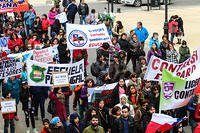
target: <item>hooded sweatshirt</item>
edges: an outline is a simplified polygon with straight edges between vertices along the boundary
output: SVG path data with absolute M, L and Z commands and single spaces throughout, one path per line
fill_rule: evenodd
M 121 107 L 120 108 L 122 111 L 122 107 L 125 105 L 129 107 L 130 109 L 130 114 L 133 118 L 134 116 L 135 115 L 133 106 L 127 103 L 127 99 L 128 100 L 126 95 L 124 94 L 123 93 L 120 97 L 120 103 L 115 106 Z M 122 104 L 121 99 L 123 97 L 127 98 L 126 99 L 126 104 Z

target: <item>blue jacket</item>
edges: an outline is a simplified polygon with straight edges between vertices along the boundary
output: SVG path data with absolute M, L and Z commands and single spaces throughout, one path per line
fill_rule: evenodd
M 9 90 L 11 94 L 11 97 L 14 99 L 16 99 L 16 104 L 18 104 L 20 99 L 20 92 L 21 84 L 22 80 L 20 79 L 16 79 L 12 81 L 9 79 L 8 78 L 7 83 L 3 83 L 3 89 Z
M 142 27 L 142 28 L 140 31 L 137 27 L 133 30 L 135 30 L 137 37 L 140 41 L 141 43 L 146 42 L 144 41 L 148 38 L 149 34 L 146 28 Z
M 24 13 L 24 18 L 27 26 L 28 24 L 31 29 L 31 26 L 35 19 L 35 16 L 33 12 L 28 11 Z M 28 15 L 29 15 L 29 16 L 28 17 Z
M 67 8 L 68 10 L 68 15 L 71 16 L 75 16 L 77 12 L 78 8 L 77 9 L 77 5 L 73 4 L 69 4 Z
M 151 48 L 153 43 L 156 43 L 158 48 L 160 47 L 159 40 L 155 40 L 152 38 L 154 37 L 150 38 L 149 47 Z

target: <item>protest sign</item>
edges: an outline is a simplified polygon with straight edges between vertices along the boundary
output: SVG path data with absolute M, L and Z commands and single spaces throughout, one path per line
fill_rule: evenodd
M 0 79 L 3 79 L 14 76 L 19 75 L 22 73 L 22 59 L 20 58 L 16 58 L 12 59 L 6 60 L 0 62 Z
M 28 11 L 29 9 L 29 7 L 28 0 L 1 0 L 0 3 L 0 13 L 13 12 L 17 12 Z
M 195 70 L 199 64 L 200 62 L 200 47 L 199 49 L 195 51 L 191 57 L 184 62 L 180 64 L 172 63 L 173 62 L 168 62 L 159 58 L 155 56 L 152 56 L 149 62 L 148 66 L 144 79 L 147 80 L 157 81 L 161 81 L 162 77 L 162 72 L 163 68 L 168 70 L 176 75 L 181 78 L 185 78 L 184 79 L 190 76 Z
M 63 12 L 59 14 L 54 17 L 59 20 L 60 23 L 64 23 L 67 22 L 67 17 L 65 12 Z
M 199 91 L 197 91 L 195 90 L 197 86 L 200 80 L 200 68 L 198 67 L 192 75 L 186 79 L 183 79 L 177 76 L 174 76 L 172 72 L 170 72 L 165 69 L 163 71 L 162 82 L 161 86 L 160 101 L 160 105 L 159 110 L 167 110 L 179 108 L 187 105 L 190 100 L 194 94 Z M 198 88 L 196 89 L 200 89 L 200 88 Z M 195 93 L 193 92 L 195 91 Z
M 5 100 L 1 102 L 1 108 L 2 106 L 1 110 L 2 114 L 15 113 L 16 111 L 16 104 L 15 99 L 11 99 L 13 100 Z
M 53 75 L 53 87 L 64 87 L 69 86 L 69 77 L 68 72 L 54 72 Z
M 111 44 L 110 36 L 109 35 L 107 29 L 104 24 L 96 25 L 83 25 L 71 24 L 67 24 L 67 42 L 69 49 L 81 49 L 96 48 L 100 47 L 104 42 Z
M 9 37 L 1 37 L 0 40 L 0 49 L 8 54 L 10 54 L 10 49 L 8 49 L 8 43 Z
M 46 63 L 53 62 L 53 58 L 51 54 L 52 53 L 50 53 L 48 48 L 44 49 L 38 50 L 33 50 L 33 60 L 40 62 Z
M 69 75 L 69 83 L 72 85 L 76 85 L 83 84 L 84 82 L 84 60 L 79 61 L 79 62 L 68 64 L 49 64 L 37 62 L 38 61 L 27 60 L 27 66 L 28 84 L 31 86 L 51 86 L 53 85 L 52 74 L 55 72 L 60 72 L 67 71 Z

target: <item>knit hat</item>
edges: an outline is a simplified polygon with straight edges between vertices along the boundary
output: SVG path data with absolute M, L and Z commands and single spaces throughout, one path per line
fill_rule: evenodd
M 60 123 L 60 118 L 59 117 L 56 117 L 52 118 L 52 119 L 50 123 L 55 126 L 59 121 Z
M 52 32 L 51 35 L 52 38 L 57 35 L 55 32 Z

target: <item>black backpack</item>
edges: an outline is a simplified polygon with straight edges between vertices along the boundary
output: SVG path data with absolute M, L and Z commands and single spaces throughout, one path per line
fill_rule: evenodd
M 50 99 L 50 101 L 49 101 L 47 110 L 48 112 L 49 113 L 53 115 L 54 114 L 56 114 L 56 105 L 55 101 Z
M 91 74 L 96 77 L 98 77 L 98 73 L 99 74 L 97 70 L 96 65 L 97 64 L 93 63 L 91 65 Z

